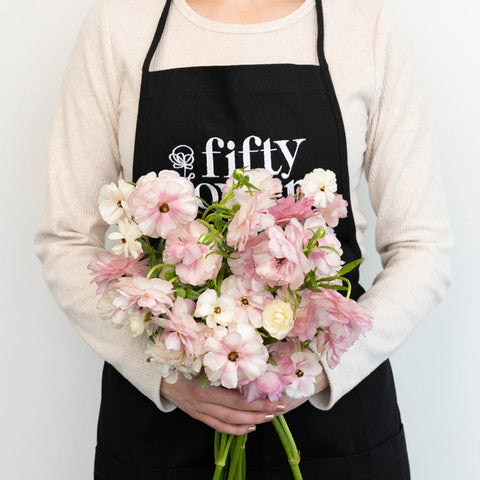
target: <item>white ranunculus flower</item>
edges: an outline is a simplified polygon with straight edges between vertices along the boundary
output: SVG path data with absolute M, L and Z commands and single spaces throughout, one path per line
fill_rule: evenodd
M 112 248 L 112 252 L 117 255 L 123 254 L 126 257 L 138 258 L 142 251 L 141 243 L 136 240 L 143 235 L 136 224 L 132 222 L 127 218 L 118 221 L 118 230 L 120 231 L 110 233 L 108 238 L 112 240 L 120 240 L 120 243 L 116 245 Z
M 207 326 L 212 328 L 218 325 L 228 325 L 234 320 L 236 308 L 234 299 L 228 295 L 222 295 L 218 297 L 214 289 L 208 289 L 200 295 L 197 301 L 196 308 L 194 316 L 205 318 Z
M 124 208 L 126 207 L 126 202 L 130 194 L 134 189 L 135 187 L 121 179 L 120 178 L 118 186 L 113 182 L 102 187 L 99 198 L 99 210 L 103 219 L 110 225 L 114 224 L 124 216 L 125 214 Z
M 335 173 L 330 170 L 325 170 L 321 168 L 317 168 L 306 175 L 302 181 L 301 187 L 301 191 L 305 196 L 307 198 L 313 198 L 316 207 L 325 208 L 328 202 L 333 202 L 335 197 L 334 195 L 337 190 L 337 186 Z
M 291 330 L 294 324 L 294 314 L 291 305 L 278 299 L 274 299 L 268 306 L 264 308 L 262 316 L 263 326 L 271 336 L 281 341 Z
M 128 317 L 128 321 L 131 331 L 134 337 L 141 335 L 145 330 L 145 323 L 146 311 L 140 311 Z

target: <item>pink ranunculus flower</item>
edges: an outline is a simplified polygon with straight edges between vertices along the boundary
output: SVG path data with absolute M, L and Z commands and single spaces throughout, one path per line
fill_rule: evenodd
M 304 275 L 311 269 L 301 247 L 298 243 L 299 237 L 297 227 L 285 231 L 278 226 L 273 226 L 266 230 L 266 238 L 257 247 L 252 253 L 253 260 L 255 264 L 256 274 L 265 281 L 267 285 L 271 286 L 276 285 L 290 285 L 295 290 L 300 287 L 304 280 Z M 293 221 L 300 225 L 297 220 L 291 220 L 290 225 Z
M 208 231 L 206 226 L 195 220 L 186 225 L 169 232 L 166 238 L 166 242 L 163 257 L 164 262 L 175 265 L 175 270 L 181 282 L 195 286 L 199 286 L 216 277 L 221 267 L 222 257 L 208 246 L 199 243 L 199 238 Z
M 98 315 L 101 319 L 111 321 L 114 327 L 119 328 L 127 324 L 128 320 L 129 314 L 128 312 L 121 309 L 114 304 L 114 300 L 118 297 L 118 293 L 113 289 L 107 289 L 102 296 L 98 301 L 97 305 L 97 309 Z
M 165 238 L 169 232 L 190 222 L 196 218 L 198 210 L 198 205 L 194 195 L 194 187 L 192 183 L 175 172 L 167 170 L 161 170 L 157 176 L 153 172 L 139 179 L 135 190 L 130 194 L 128 202 L 128 213 L 133 216 L 143 234 L 155 238 L 161 237 Z
M 253 257 L 254 253 L 262 242 L 268 241 L 268 236 L 263 232 L 248 241 L 243 252 L 236 253 L 234 257 L 227 260 L 227 262 L 233 274 L 244 279 L 255 279 L 257 284 L 258 283 L 264 284 L 264 281 L 256 274 L 256 264 Z
M 244 323 L 231 324 L 228 328 L 220 326 L 212 329 L 212 335 L 205 340 L 204 346 L 205 354 L 203 358 L 203 363 L 206 375 L 213 385 L 221 385 L 227 388 L 235 388 L 254 380 L 259 377 L 265 372 L 267 367 L 268 351 L 264 345 L 261 337 L 252 326 Z
M 336 323 L 336 327 L 328 328 L 324 331 L 320 331 L 316 339 L 316 348 L 320 355 L 326 359 L 329 368 L 333 369 L 338 365 L 342 356 L 358 338 L 358 331 L 348 330 L 342 325 Z
M 317 240 L 316 247 L 310 254 L 308 260 L 312 269 L 316 269 L 317 277 L 327 277 L 334 276 L 340 269 L 344 262 L 341 259 L 342 252 L 341 244 L 332 230 L 327 226 L 323 217 L 317 214 L 309 218 L 305 221 L 304 228 L 307 241 L 310 240 L 315 233 L 320 227 L 326 231 L 324 237 Z M 337 251 L 331 250 L 332 248 Z
M 317 246 L 321 248 L 317 248 L 309 255 L 309 261 L 312 269 L 316 269 L 317 277 L 328 277 L 336 275 L 344 263 L 341 259 L 342 251 L 340 242 L 338 240 L 335 234 L 331 233 L 326 233 L 324 238 L 318 240 Z M 336 252 L 331 250 L 330 248 L 334 248 Z
M 372 317 L 367 309 L 352 299 L 348 300 L 335 290 L 327 289 L 322 289 L 322 291 L 314 294 L 313 297 L 316 305 L 319 309 L 318 312 L 322 326 L 330 326 L 334 321 L 352 327 L 356 327 L 363 333 L 371 329 L 372 325 Z
M 239 204 L 240 208 L 236 213 L 229 226 L 227 234 L 227 244 L 240 252 L 244 251 L 246 243 L 249 239 L 270 226 L 274 225 L 274 217 L 267 210 L 274 205 L 274 200 L 266 194 L 262 192 L 252 196 L 247 192 L 239 189 L 234 191 L 235 203 Z
M 268 348 L 271 355 L 275 358 L 286 355 L 286 356 L 290 356 L 294 353 L 302 350 L 302 346 L 299 339 L 296 337 L 285 337 L 284 339 L 268 346 Z
M 245 397 L 248 403 L 250 403 L 258 399 L 264 399 L 268 397 L 270 401 L 275 402 L 280 400 L 282 396 L 286 386 L 292 383 L 291 377 L 294 373 L 295 366 L 289 356 L 284 355 L 274 358 L 277 365 L 268 364 L 266 372 L 257 379 L 245 385 L 240 387 L 240 391 Z
M 292 382 L 286 386 L 286 394 L 292 398 L 308 397 L 314 394 L 315 386 L 316 376 L 320 374 L 323 370 L 317 354 L 307 348 L 306 350 L 292 354 L 290 358 L 294 364 L 294 373 L 289 378 Z
M 275 223 L 278 225 L 287 222 L 293 218 L 300 220 L 306 218 L 312 214 L 312 208 L 314 203 L 314 199 L 309 199 L 302 196 L 302 197 L 296 201 L 294 195 L 289 195 L 289 196 L 280 198 L 273 207 L 268 210 L 275 218 Z
M 343 296 L 336 291 L 326 289 L 311 296 L 317 308 L 316 314 L 323 331 L 318 332 L 316 344 L 317 350 L 320 355 L 325 355 L 330 368 L 334 368 L 339 363 L 341 355 L 347 351 L 358 339 L 361 333 L 363 334 L 372 328 L 372 318 L 367 309 L 351 299 L 347 301 Z
M 295 320 L 292 330 L 289 332 L 288 336 L 298 337 L 299 341 L 313 340 L 320 325 L 316 313 L 317 307 L 311 299 L 312 293 L 309 289 L 302 292 L 302 298 L 300 304 L 296 309 Z
M 103 294 L 110 285 L 118 279 L 122 277 L 127 277 L 146 276 L 149 270 L 148 265 L 148 259 L 139 260 L 141 256 L 136 259 L 115 255 L 105 251 L 98 252 L 97 258 L 89 263 L 88 268 L 93 276 L 91 283 L 96 283 L 97 287 L 96 294 Z
M 142 309 L 146 308 L 155 315 L 165 314 L 172 306 L 174 297 L 173 294 L 173 287 L 171 282 L 157 278 L 130 277 L 132 278 L 124 278 L 120 280 L 115 284 L 116 290 L 119 294 L 114 301 L 114 305 L 124 310 L 132 308 Z
M 318 208 L 317 210 L 322 216 L 325 220 L 328 226 L 334 228 L 338 226 L 339 220 L 340 218 L 344 218 L 347 216 L 347 212 L 348 202 L 344 200 L 342 194 L 335 194 L 332 202 L 328 202 L 324 208 Z
M 252 286 L 252 281 L 239 277 L 235 275 L 231 275 L 222 282 L 221 290 L 222 294 L 228 295 L 229 297 L 233 298 L 235 306 L 235 321 L 249 323 L 255 328 L 260 328 L 262 325 L 262 313 L 267 299 L 273 299 L 272 295 L 263 287 L 256 290 Z
M 178 297 L 175 301 L 171 310 L 167 310 L 165 314 L 169 318 L 156 318 L 155 323 L 164 329 L 163 335 L 166 348 L 170 350 L 175 350 L 184 349 L 189 356 L 199 356 L 203 343 L 203 336 L 204 324 L 195 321 L 193 317 L 193 313 L 195 309 L 195 303 L 191 300 L 185 299 Z
M 157 363 L 160 368 L 160 375 L 169 383 L 176 383 L 179 371 L 184 374 L 187 378 L 192 374 L 198 373 L 202 366 L 201 359 L 189 355 L 185 349 L 181 348 L 177 349 L 168 348 L 167 343 L 168 335 L 163 334 L 154 338 L 155 342 L 148 347 L 147 353 L 152 361 Z

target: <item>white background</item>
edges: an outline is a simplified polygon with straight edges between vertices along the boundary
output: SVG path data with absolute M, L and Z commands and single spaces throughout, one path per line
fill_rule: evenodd
M 1 122 L 0 126 L 1 182 L 0 190 L 1 226 L 1 295 L 2 299 L 0 365 L 0 478 L 12 480 L 83 480 L 91 478 L 100 392 L 101 360 L 82 341 L 56 306 L 42 280 L 40 267 L 32 252 L 32 237 L 39 220 L 43 199 L 49 132 L 54 108 L 65 66 L 81 21 L 95 0 L 2 0 L 0 6 Z M 399 14 L 410 32 L 418 65 L 437 129 L 451 217 L 456 241 L 453 262 L 453 284 L 444 303 L 436 308 L 392 358 L 401 410 L 406 428 L 413 480 L 477 480 L 480 472 L 479 367 L 480 314 L 474 306 L 480 293 L 477 280 L 480 267 L 478 214 L 480 130 L 479 6 L 472 0 L 387 0 Z M 367 239 L 371 254 L 363 270 L 364 284 L 368 285 L 379 268 L 371 232 Z

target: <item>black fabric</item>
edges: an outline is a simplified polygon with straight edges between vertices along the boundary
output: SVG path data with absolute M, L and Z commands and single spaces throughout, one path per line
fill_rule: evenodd
M 301 453 L 301 469 L 305 480 L 320 478 L 327 480 L 367 478 L 375 473 L 374 478 L 389 480 L 406 480 L 405 467 L 408 463 L 403 429 L 397 407 L 390 365 L 387 361 L 344 397 L 330 411 L 321 411 L 307 403 L 288 413 L 286 417 Z M 179 409 L 169 413 L 163 413 L 110 365 L 106 362 L 104 367 L 95 469 L 96 478 L 123 480 L 178 479 L 211 479 L 213 472 L 213 429 L 191 418 Z M 258 426 L 256 431 L 250 434 L 247 443 L 248 479 L 291 479 L 291 473 L 282 447 L 272 426 L 267 423 Z M 402 475 L 378 476 L 383 469 L 392 468 L 395 462 L 399 463 Z
M 151 59 L 161 39 L 170 3 L 166 4 L 144 64 L 137 127 L 133 171 L 134 180 L 151 171 L 173 169 L 192 180 L 200 196 L 208 201 L 215 200 L 226 178 L 238 167 L 267 168 L 283 181 L 285 193 L 292 193 L 305 174 L 318 167 L 333 170 L 337 176 L 338 190 L 350 204 L 350 193 L 345 132 L 339 107 L 323 51 L 323 22 L 321 2 L 317 0 L 319 66 L 286 64 L 191 67 L 149 72 Z M 407 480 L 409 476 L 405 442 L 390 364 L 387 360 L 328 411 L 323 412 L 306 403 L 285 415 L 301 452 L 304 479 L 341 480 Z M 100 480 L 211 479 L 213 471 L 213 430 L 179 410 L 166 414 L 140 393 L 107 362 L 104 368 L 94 477 Z M 247 444 L 248 479 L 290 479 L 291 475 L 283 449 L 272 426 L 265 423 L 249 436 Z M 341 220 L 336 232 L 344 252 L 343 259 L 347 262 L 360 257 L 351 208 L 346 219 Z M 356 270 L 350 276 L 353 288 L 352 297 L 357 298 L 363 293 Z

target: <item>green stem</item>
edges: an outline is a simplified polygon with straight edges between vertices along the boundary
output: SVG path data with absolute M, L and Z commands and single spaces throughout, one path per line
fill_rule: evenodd
M 215 431 L 214 440 L 214 457 L 216 463 L 217 461 L 219 456 L 220 446 L 220 433 L 217 431 Z
M 238 480 L 246 480 L 246 455 L 245 446 L 247 439 L 248 435 L 246 433 L 243 437 L 240 449 L 241 449 L 241 454 L 240 460 L 238 464 L 237 470 L 238 474 Z
M 282 444 L 287 455 L 287 458 L 290 459 L 291 455 L 291 446 L 288 442 L 288 439 L 285 433 L 279 420 L 279 417 L 277 417 L 272 420 L 272 423 Z
M 148 273 L 146 278 L 150 280 L 151 276 L 155 271 L 164 267 L 168 267 L 175 268 L 174 265 L 162 263 L 161 263 L 152 267 Z
M 347 288 L 346 301 L 348 301 L 350 297 L 351 293 L 351 287 L 352 289 L 351 282 L 345 277 L 337 277 L 341 280 L 347 284 Z
M 279 415 L 279 417 L 278 418 L 286 435 L 290 445 L 291 445 L 292 451 L 298 460 L 297 464 L 300 460 L 300 456 L 293 437 L 286 421 L 283 415 Z
M 223 476 L 223 470 L 225 466 L 227 457 L 230 449 L 231 444 L 235 435 L 227 434 L 221 434 L 219 454 L 218 458 L 215 461 L 216 466 L 213 478 L 213 480 L 221 480 Z
M 303 478 L 299 466 L 300 459 L 300 455 L 290 430 L 284 417 L 281 415 L 271 420 L 283 445 L 288 458 L 288 461 L 295 480 L 303 480 Z
M 233 441 L 233 446 L 230 455 L 229 473 L 228 474 L 227 480 L 238 480 L 238 477 L 236 475 L 238 466 L 241 460 L 242 451 L 243 435 L 239 436 L 237 435 Z

